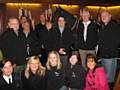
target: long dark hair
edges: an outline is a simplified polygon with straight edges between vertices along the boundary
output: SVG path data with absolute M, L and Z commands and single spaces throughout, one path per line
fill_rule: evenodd
M 98 66 L 97 62 L 98 64 L 97 59 L 95 54 L 87 54 L 86 59 L 86 67 L 87 65 L 88 59 L 93 59 L 96 64 L 93 70 L 93 74 L 94 73 L 96 69 Z M 88 70 L 89 72 L 89 69 Z

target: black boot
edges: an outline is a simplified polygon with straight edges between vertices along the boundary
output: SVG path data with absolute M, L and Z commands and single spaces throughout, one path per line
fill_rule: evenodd
M 108 83 L 110 90 L 113 90 L 114 86 L 114 82 L 110 82 L 112 83 Z

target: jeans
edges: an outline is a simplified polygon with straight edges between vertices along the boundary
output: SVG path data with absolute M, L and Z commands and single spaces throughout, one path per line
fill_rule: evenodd
M 106 59 L 107 58 L 103 58 L 102 57 L 101 62 L 105 69 L 106 73 L 107 73 L 108 83 L 110 83 L 114 82 L 115 74 L 116 76 L 117 63 L 117 59 L 116 58 L 112 58 Z
M 78 90 L 80 89 L 72 88 L 69 90 Z
M 58 90 L 67 90 L 69 89 L 65 86 L 63 86 Z

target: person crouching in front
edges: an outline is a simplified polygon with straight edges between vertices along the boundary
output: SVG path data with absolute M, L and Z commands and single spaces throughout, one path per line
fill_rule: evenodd
M 14 65 L 12 61 L 10 60 L 12 59 L 4 59 L 4 60 L 0 62 L 0 66 L 2 73 L 0 76 L 0 90 L 23 90 L 22 85 L 22 83 L 18 75 L 17 77 L 17 74 L 13 73 L 13 69 Z
M 69 58 L 69 62 L 65 69 L 66 76 L 68 85 L 70 89 L 71 90 L 83 90 L 85 87 L 85 82 L 86 72 L 84 68 L 82 66 L 80 62 L 80 57 L 78 52 L 76 51 L 72 51 L 72 53 L 71 53 Z
M 109 87 L 107 81 L 107 77 L 106 73 L 104 69 L 105 68 L 101 66 L 100 68 L 97 64 L 97 60 L 95 55 L 93 54 L 88 54 L 86 58 L 86 64 L 88 68 L 88 72 L 86 78 L 86 86 L 84 90 L 109 90 Z
M 65 84 L 65 71 L 64 73 L 65 69 L 64 71 L 61 63 L 59 54 L 55 51 L 51 51 L 50 53 L 49 51 L 47 63 L 46 65 L 47 69 L 46 75 L 47 73 L 46 77 L 47 75 L 47 87 L 48 89 L 46 90 L 67 90 L 67 88 Z
M 28 60 L 25 70 L 22 72 L 21 77 L 21 78 L 23 85 L 24 90 L 46 90 L 46 78 L 45 74 L 46 70 L 45 67 L 43 67 L 38 56 L 31 56 Z

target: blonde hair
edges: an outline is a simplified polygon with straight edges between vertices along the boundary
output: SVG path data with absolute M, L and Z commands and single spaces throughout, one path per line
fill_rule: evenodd
M 85 14 L 83 13 L 90 15 L 90 13 L 89 9 L 85 7 L 86 8 L 82 8 L 80 11 L 81 15 Z
M 25 76 L 28 80 L 30 76 L 30 65 L 33 60 L 37 61 L 38 63 L 38 67 L 37 74 L 40 76 L 44 76 L 45 74 L 45 72 L 46 68 L 42 66 L 42 65 L 38 56 L 31 56 L 28 60 L 25 71 Z
M 57 69 L 61 69 L 62 65 L 60 58 L 60 54 L 59 56 L 58 52 L 54 51 L 50 51 L 52 52 L 49 52 L 48 56 L 48 60 L 47 61 L 46 66 L 48 70 L 51 70 L 50 61 L 49 57 L 52 53 L 53 54 L 56 56 L 57 60 Z
M 104 12 L 109 14 L 111 17 L 112 13 L 111 15 L 110 11 L 104 9 L 100 11 L 100 14 L 104 13 Z

